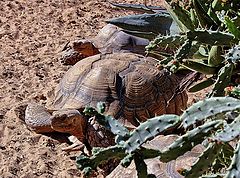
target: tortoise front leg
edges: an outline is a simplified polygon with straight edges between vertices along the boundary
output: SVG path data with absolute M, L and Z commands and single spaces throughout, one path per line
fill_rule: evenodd
M 69 140 L 72 144 L 66 147 L 62 148 L 63 151 L 67 152 L 78 151 L 82 151 L 88 155 L 89 155 L 89 150 L 85 149 L 86 147 L 83 143 L 74 136 L 69 136 L 68 138 Z
M 43 106 L 36 103 L 29 103 L 25 111 L 25 122 L 26 124 L 29 128 L 37 133 L 47 133 L 56 132 L 68 133 L 76 137 L 70 137 L 70 141 L 74 143 L 68 147 L 61 149 L 64 151 L 74 151 L 83 150 L 85 146 L 84 143 L 86 126 L 87 120 L 81 115 L 79 111 L 75 110 L 69 110 L 55 111 L 51 116 L 51 113 Z
M 87 137 L 87 141 L 91 147 L 107 147 L 115 144 L 114 137 L 113 133 L 105 128 L 105 127 L 101 125 L 97 122 L 95 117 L 91 117 L 88 122 Z
M 54 132 L 54 131 L 51 127 L 51 115 L 45 107 L 36 103 L 29 103 L 25 111 L 25 122 L 26 124 L 29 128 L 37 133 L 45 133 Z

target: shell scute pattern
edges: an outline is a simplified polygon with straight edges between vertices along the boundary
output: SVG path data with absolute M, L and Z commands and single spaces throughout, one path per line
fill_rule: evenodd
M 132 52 L 140 54 L 144 54 L 145 48 L 145 46 L 150 42 L 146 39 L 145 39 L 126 34 L 122 31 L 118 27 L 114 25 L 109 24 L 104 27 L 100 31 L 97 36 L 92 40 L 94 44 L 102 54 L 106 54 L 113 53 L 121 51 L 122 52 Z
M 86 74 L 91 70 L 92 63 L 95 61 L 99 60 L 99 59 L 98 55 L 96 55 L 83 62 L 76 63 L 75 65 L 68 70 L 61 80 L 58 86 L 56 87 L 55 92 L 55 97 L 51 107 L 55 110 L 71 108 L 75 109 L 76 107 L 74 106 L 79 106 L 80 102 L 74 99 L 74 94 L 75 96 L 76 92 L 81 84 L 81 82 Z M 71 104 L 67 106 L 66 102 Z
M 79 108 L 87 106 L 96 107 L 97 102 L 101 101 L 106 103 L 107 106 L 106 113 L 114 115 L 117 118 L 130 119 L 131 124 L 138 125 L 139 121 L 144 121 L 151 117 L 166 113 L 179 113 L 186 107 L 187 96 L 178 96 L 168 104 L 168 102 L 174 94 L 176 88 L 179 82 L 176 76 L 171 74 L 165 70 L 160 70 L 156 67 L 154 65 L 156 61 L 152 58 L 130 53 L 113 53 L 115 54 L 98 55 L 84 59 L 72 67 L 63 78 L 59 86 L 56 91 L 54 106 L 65 108 Z M 183 107 L 179 109 L 179 103 Z M 178 101 L 178 105 L 174 103 Z

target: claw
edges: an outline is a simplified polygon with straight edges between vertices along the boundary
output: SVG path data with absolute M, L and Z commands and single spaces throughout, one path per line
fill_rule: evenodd
M 98 134 L 103 138 L 104 138 L 104 136 L 101 130 L 100 132 L 99 130 Z
M 70 142 L 74 143 L 73 144 L 67 147 L 61 149 L 64 151 L 69 152 L 76 151 L 80 151 L 85 152 L 85 145 L 74 136 L 69 136 L 68 138 Z

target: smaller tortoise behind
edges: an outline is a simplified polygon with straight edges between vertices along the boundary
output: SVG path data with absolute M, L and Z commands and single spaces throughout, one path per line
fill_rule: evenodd
M 99 32 L 97 36 L 92 39 L 83 39 L 75 40 L 70 42 L 64 47 L 63 51 L 62 56 L 60 59 L 61 62 L 66 65 L 72 65 L 84 58 L 98 54 L 123 53 L 128 52 L 145 55 L 145 46 L 149 44 L 149 40 L 138 37 L 133 36 L 121 31 L 121 29 L 114 25 L 108 24 L 102 28 Z

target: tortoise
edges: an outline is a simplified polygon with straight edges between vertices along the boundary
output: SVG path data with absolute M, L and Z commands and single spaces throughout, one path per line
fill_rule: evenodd
M 164 69 L 162 70 L 155 66 L 156 62 L 154 58 L 132 53 L 114 53 L 112 54 L 99 54 L 81 60 L 68 70 L 61 80 L 55 91 L 53 102 L 46 108 L 34 103 L 28 105 L 25 112 L 25 121 L 28 126 L 39 133 L 44 133 L 54 131 L 69 133 L 77 137 L 82 142 L 88 142 L 92 146 L 102 146 L 103 142 L 95 143 L 98 139 L 90 139 L 92 134 L 85 134 L 90 131 L 87 128 L 96 121 L 93 120 L 89 121 L 81 115 L 81 109 L 87 106 L 95 108 L 98 102 L 105 102 L 106 108 L 105 114 L 113 116 L 129 128 L 133 128 L 139 125 L 139 123 L 145 121 L 149 118 L 167 113 L 171 113 L 180 114 L 187 104 L 187 95 L 185 90 L 176 94 L 176 89 L 178 88 L 180 80 L 177 76 Z M 106 145 L 109 145 L 108 139 L 106 137 Z
M 145 53 L 145 46 L 149 44 L 149 40 L 131 35 L 128 34 L 124 32 L 119 28 L 117 26 L 110 24 L 108 24 L 102 28 L 99 32 L 97 36 L 92 39 L 78 39 L 67 43 L 63 49 L 62 55 L 60 59 L 61 63 L 67 65 L 72 65 L 84 58 L 95 55 L 101 53 L 101 54 L 118 53 L 130 52 L 144 55 Z
M 187 95 L 185 90 L 178 90 L 181 84 L 182 78 L 164 69 L 160 70 L 156 65 L 156 59 L 143 56 L 144 47 L 148 42 L 136 37 L 125 34 L 123 39 L 119 29 L 110 24 L 104 29 L 115 29 L 108 38 L 103 29 L 99 34 L 97 39 L 101 39 L 101 32 L 103 35 L 102 39 L 110 39 L 107 43 L 98 44 L 99 40 L 94 41 L 86 40 L 76 41 L 66 46 L 62 59 L 67 64 L 76 64 L 70 68 L 61 80 L 55 90 L 53 99 L 51 104 L 46 107 L 35 103 L 28 104 L 25 113 L 25 123 L 32 129 L 38 133 L 60 132 L 69 134 L 75 136 L 74 145 L 63 149 L 67 151 L 82 149 L 85 145 L 89 150 L 93 147 L 106 147 L 114 144 L 114 135 L 97 123 L 94 118 L 86 118 L 82 113 L 83 108 L 87 106 L 96 108 L 98 102 L 103 101 L 106 105 L 106 109 L 104 114 L 113 116 L 130 129 L 134 128 L 149 118 L 167 113 L 181 114 L 187 105 Z M 117 40 L 124 41 L 118 44 Z M 163 163 L 157 163 L 158 166 Z
M 93 147 L 106 147 L 114 144 L 114 135 L 96 122 L 94 118 L 87 119 L 82 113 L 83 108 L 87 106 L 96 108 L 99 101 L 106 103 L 106 109 L 104 114 L 113 116 L 130 129 L 134 128 L 148 119 L 157 115 L 161 115 L 167 113 L 181 114 L 183 109 L 187 107 L 187 95 L 185 90 L 177 93 L 177 89 L 180 83 L 179 77 L 165 69 L 160 70 L 156 65 L 156 59 L 132 53 L 114 53 L 112 54 L 99 54 L 83 59 L 78 62 L 68 70 L 61 80 L 55 91 L 54 97 L 51 104 L 47 108 L 35 103 L 30 103 L 27 107 L 25 113 L 25 123 L 32 129 L 39 133 L 60 132 L 67 133 L 76 137 L 77 139 L 72 146 L 62 149 L 68 151 L 83 149 L 85 146 L 89 151 Z

